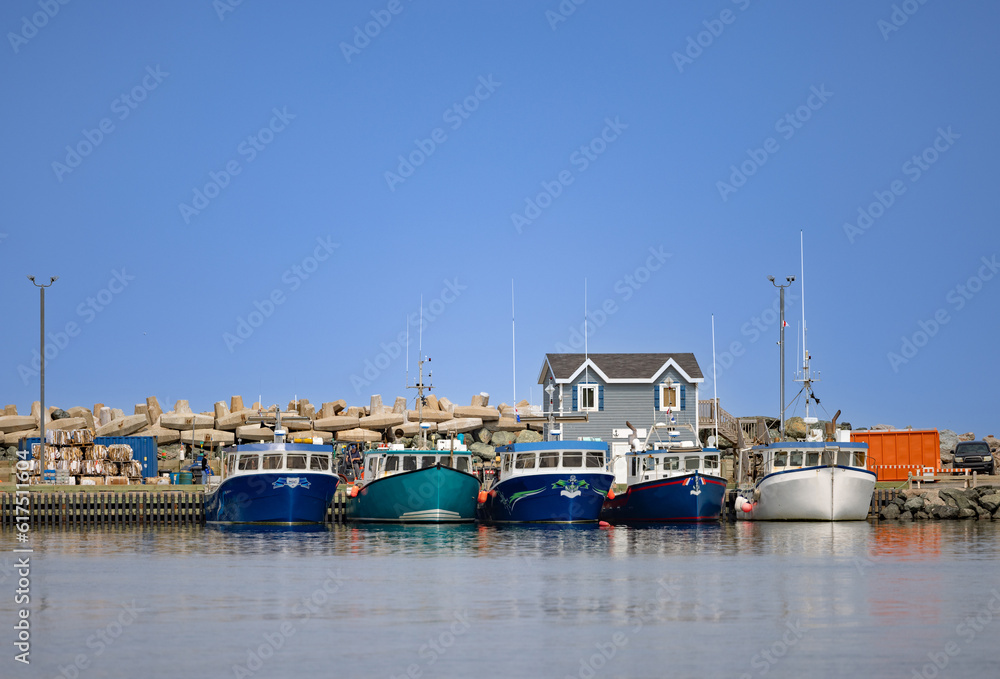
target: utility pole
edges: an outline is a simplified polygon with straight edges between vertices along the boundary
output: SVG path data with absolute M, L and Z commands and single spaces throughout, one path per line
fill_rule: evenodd
M 40 449 L 42 458 L 40 464 L 40 468 L 44 468 L 46 436 L 45 423 L 46 414 L 45 399 L 45 290 L 53 284 L 60 277 L 56 276 L 50 277 L 49 283 L 44 285 L 37 283 L 33 275 L 27 275 L 28 279 L 40 290 L 40 403 L 41 407 L 40 420 Z

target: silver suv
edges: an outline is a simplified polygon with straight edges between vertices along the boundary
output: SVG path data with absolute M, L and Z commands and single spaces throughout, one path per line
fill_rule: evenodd
M 964 441 L 958 443 L 954 451 L 954 468 L 966 468 L 980 473 L 993 474 L 995 465 L 987 443 L 983 441 Z

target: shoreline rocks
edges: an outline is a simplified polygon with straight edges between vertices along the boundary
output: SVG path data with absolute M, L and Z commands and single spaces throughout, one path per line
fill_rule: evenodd
M 1000 487 L 988 485 L 972 488 L 951 488 L 900 490 L 894 500 L 881 509 L 878 516 L 882 520 L 916 521 L 921 520 L 957 520 L 966 519 L 989 520 L 1000 520 Z

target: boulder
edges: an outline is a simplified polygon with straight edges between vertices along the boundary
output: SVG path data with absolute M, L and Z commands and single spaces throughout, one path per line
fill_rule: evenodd
M 923 497 L 918 496 L 913 498 L 906 500 L 903 507 L 904 511 L 913 512 L 914 513 L 923 509 L 925 502 Z
M 991 518 L 991 512 L 981 506 L 976 508 L 979 520 L 986 520 Z
M 977 518 L 978 514 L 977 509 L 969 508 L 964 508 L 959 510 L 958 519 L 968 519 Z
M 919 511 L 914 514 L 914 520 L 926 520 L 930 518 L 929 514 L 924 511 Z
M 402 432 L 402 435 L 406 437 L 411 437 L 419 434 L 421 430 L 419 422 L 404 422 L 403 424 L 391 427 L 391 430 L 395 433 Z M 424 424 L 428 427 L 426 430 L 427 434 L 434 433 L 437 429 L 437 424 L 433 422 L 425 422 Z
M 495 447 L 509 445 L 517 441 L 517 434 L 511 432 L 501 431 L 496 431 L 491 436 L 491 444 Z
M 987 443 L 989 447 L 992 454 L 996 455 L 1000 450 L 1000 439 L 995 438 L 993 435 L 989 435 L 985 437 L 984 436 L 983 441 Z
M 898 519 L 902 521 L 913 521 L 913 515 L 910 511 L 905 511 L 899 514 Z
M 949 505 L 934 505 L 931 510 L 930 514 L 933 518 L 946 520 L 951 519 L 955 519 L 958 517 L 960 510 L 956 507 Z
M 952 452 L 959 441 L 959 437 L 954 431 L 947 429 L 943 429 L 939 431 L 940 448 L 940 452 L 942 455 L 942 462 L 944 462 L 944 457 L 946 453 L 950 458 L 949 461 L 953 460 Z
M 516 443 L 525 443 L 540 442 L 543 440 L 541 434 L 537 432 L 528 430 L 517 433 Z
M 484 443 L 475 442 L 468 447 L 471 454 L 483 460 L 493 460 L 495 457 L 495 448 Z
M 925 511 L 928 511 L 932 505 L 943 505 L 948 504 L 940 496 L 938 490 L 931 490 L 923 492 L 922 496 L 925 502 Z
M 475 432 L 475 438 L 477 442 L 485 444 L 489 444 L 491 439 L 491 432 L 488 428 L 484 427 Z
M 786 436 L 795 439 L 803 439 L 806 437 L 808 428 L 801 418 L 796 416 L 788 419 L 785 423 L 785 428 Z
M 982 496 L 978 500 L 979 505 L 991 513 L 996 512 L 1000 507 L 1000 492 Z
M 898 518 L 901 513 L 899 507 L 894 504 L 888 504 L 880 511 L 880 518 L 884 520 L 893 520 Z M 787 421 L 786 423 L 786 433 L 787 431 Z
M 938 490 L 938 493 L 947 504 L 955 507 L 960 510 L 965 509 L 972 509 L 976 506 L 965 490 L 954 488 L 943 488 Z M 978 498 L 978 494 L 973 490 L 974 495 Z
M 67 419 L 71 417 L 68 412 L 60 408 L 55 408 L 50 411 L 50 416 L 51 420 Z
M 127 436 L 136 432 L 148 426 L 146 415 L 133 415 L 116 419 L 102 426 L 98 427 L 95 432 L 95 436 Z
M 976 440 L 974 432 L 967 432 L 967 433 L 959 435 L 959 441 L 972 441 Z

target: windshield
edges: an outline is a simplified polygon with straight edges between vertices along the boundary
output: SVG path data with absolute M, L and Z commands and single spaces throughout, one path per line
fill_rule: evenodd
M 956 453 L 962 455 L 984 455 L 988 454 L 989 450 L 988 444 L 984 442 L 974 442 L 976 443 L 960 444 Z

